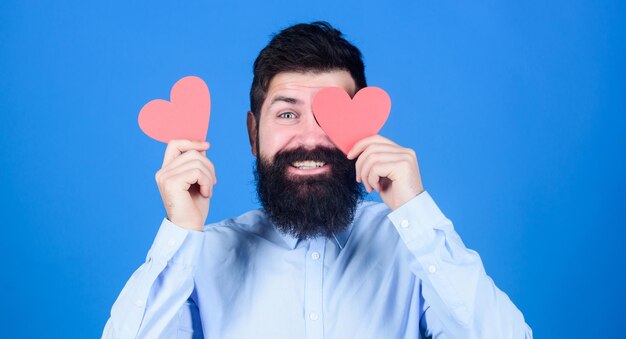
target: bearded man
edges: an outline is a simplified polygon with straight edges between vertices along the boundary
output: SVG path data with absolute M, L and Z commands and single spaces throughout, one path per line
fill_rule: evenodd
M 342 33 L 323 21 L 289 27 L 274 36 L 255 61 L 247 125 L 252 154 L 256 157 L 255 175 L 261 208 L 221 222 L 205 225 L 213 186 L 217 181 L 214 166 L 205 154 L 209 143 L 186 140 L 170 141 L 156 179 L 167 212 L 144 264 L 132 275 L 114 304 L 103 334 L 104 338 L 411 338 L 533 338 L 521 312 L 487 275 L 477 253 L 466 248 L 450 222 L 423 188 L 415 152 L 377 134 L 357 142 L 346 156 L 332 142 L 318 124 L 311 109 L 314 95 L 325 87 L 341 87 L 352 96 L 367 85 L 360 51 L 343 37 Z M 383 203 L 362 200 L 366 192 L 378 191 Z

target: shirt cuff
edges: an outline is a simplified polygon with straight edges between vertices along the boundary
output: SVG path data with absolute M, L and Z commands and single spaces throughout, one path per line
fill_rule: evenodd
M 195 266 L 201 249 L 203 244 L 204 236 L 204 232 L 191 230 L 178 226 L 170 221 L 166 218 L 164 218 L 158 231 L 151 248 L 148 253 L 147 260 L 151 258 L 159 260 L 181 264 L 185 266 Z
M 424 191 L 398 208 L 387 216 L 395 227 L 406 244 L 417 245 L 421 243 L 423 244 L 434 237 L 434 230 L 438 228 L 450 227 L 451 223 L 441 211 L 427 191 Z

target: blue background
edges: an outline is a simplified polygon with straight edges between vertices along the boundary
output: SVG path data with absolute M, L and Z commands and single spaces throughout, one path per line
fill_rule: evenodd
M 625 179 L 625 6 L 622 1 L 406 1 L 288 2 L 195 1 L 0 1 L 0 180 L 2 216 L 0 302 L 1 338 L 91 338 L 100 336 L 110 308 L 130 274 L 141 264 L 165 213 L 154 178 L 166 146 L 147 137 L 138 128 L 137 115 L 143 104 L 154 98 L 168 98 L 171 85 L 182 76 L 199 75 L 211 88 L 213 106 L 208 140 L 213 144 L 209 153 L 219 177 L 207 222 L 214 222 L 257 207 L 245 122 L 253 61 L 272 33 L 293 23 L 324 19 L 341 29 L 364 53 L 369 84 L 386 88 L 393 101 L 392 114 L 381 134 L 416 151 L 425 187 L 454 224 L 467 245 L 481 253 L 487 271 L 522 311 L 538 338 L 620 337 L 624 306 Z

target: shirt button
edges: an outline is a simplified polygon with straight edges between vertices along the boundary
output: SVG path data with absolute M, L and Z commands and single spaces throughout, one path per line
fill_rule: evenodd
M 320 253 L 316 251 L 314 252 L 312 252 L 311 255 L 312 259 L 316 261 L 317 260 L 320 258 Z
M 319 319 L 319 317 L 317 313 L 313 312 L 309 314 L 309 316 L 310 320 L 315 321 Z
M 143 300 L 139 299 L 136 299 L 135 302 L 136 305 L 140 307 L 143 307 L 144 305 Z
M 435 265 L 431 265 L 428 267 L 428 271 L 431 273 L 435 273 L 437 270 L 436 266 Z
M 177 242 L 173 239 L 171 239 L 168 241 L 168 245 L 171 247 L 173 247 L 176 243 Z
M 403 219 L 400 224 L 401 227 L 406 229 L 407 228 L 409 227 L 409 221 L 407 219 Z

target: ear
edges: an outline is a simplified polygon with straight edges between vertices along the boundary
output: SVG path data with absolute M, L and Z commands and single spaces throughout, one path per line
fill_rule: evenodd
M 257 147 L 256 143 L 257 139 L 257 126 L 256 119 L 253 112 L 249 111 L 247 114 L 247 127 L 250 145 L 253 156 L 257 157 L 257 151 L 256 153 Z

